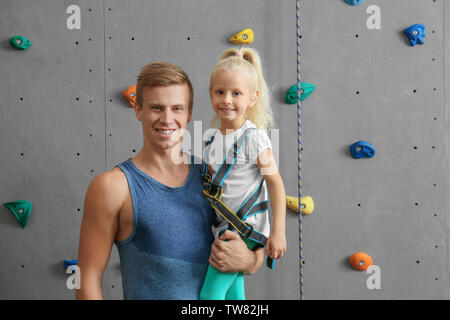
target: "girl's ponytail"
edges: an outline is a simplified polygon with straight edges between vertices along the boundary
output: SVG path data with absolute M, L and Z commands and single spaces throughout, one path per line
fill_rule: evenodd
M 268 129 L 273 127 L 274 123 L 273 114 L 270 103 L 270 93 L 267 85 L 265 80 L 263 76 L 261 59 L 258 53 L 255 49 L 249 48 L 243 48 L 241 51 L 243 59 L 251 63 L 254 67 L 256 71 L 258 79 L 258 90 L 259 92 L 256 103 L 253 107 L 247 110 L 247 118 L 253 122 L 254 122 L 258 129 Z

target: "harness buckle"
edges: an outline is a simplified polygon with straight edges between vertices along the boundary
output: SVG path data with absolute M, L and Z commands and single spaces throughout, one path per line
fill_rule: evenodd
M 204 174 L 202 174 L 203 179 L 209 183 L 211 183 L 212 179 L 210 173 L 206 171 Z
M 208 193 L 212 196 L 218 199 L 222 198 L 221 197 L 221 186 L 220 186 L 213 184 L 209 184 L 208 189 Z
M 217 199 L 221 199 L 221 186 L 215 185 L 207 182 L 203 184 L 204 188 L 203 192 L 207 194 L 210 197 Z

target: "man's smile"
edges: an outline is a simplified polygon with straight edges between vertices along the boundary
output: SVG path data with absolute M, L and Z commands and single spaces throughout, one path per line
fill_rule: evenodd
M 155 132 L 156 131 L 162 136 L 169 137 L 177 131 L 179 130 L 177 129 L 176 129 L 158 128 L 160 129 L 156 128 L 155 128 Z

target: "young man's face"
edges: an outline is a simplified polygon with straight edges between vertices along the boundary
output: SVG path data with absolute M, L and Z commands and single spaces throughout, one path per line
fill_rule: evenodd
M 189 110 L 189 104 L 190 96 L 189 89 L 187 84 L 150 87 L 144 87 L 142 94 L 142 106 L 135 105 L 135 109 L 137 117 L 142 123 L 144 134 L 144 139 L 155 148 L 161 150 L 167 150 L 177 145 L 181 142 L 182 136 L 191 118 L 191 113 Z

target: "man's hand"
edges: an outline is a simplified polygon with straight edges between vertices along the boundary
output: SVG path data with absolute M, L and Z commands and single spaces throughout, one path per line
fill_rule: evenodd
M 210 265 L 219 271 L 232 273 L 233 272 L 242 272 L 250 274 L 254 274 L 258 271 L 262 264 L 264 256 L 262 249 L 257 249 L 255 252 L 250 250 L 238 234 L 227 230 L 219 239 L 215 239 L 211 249 L 211 253 L 209 261 Z

